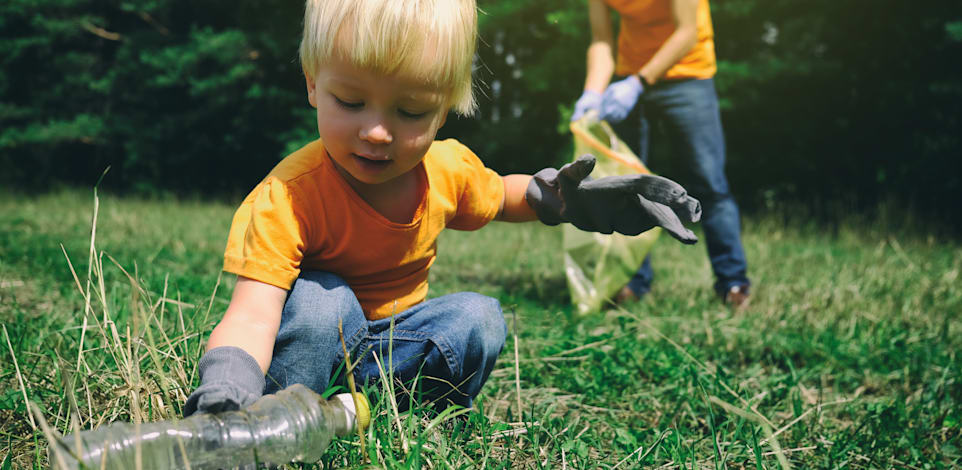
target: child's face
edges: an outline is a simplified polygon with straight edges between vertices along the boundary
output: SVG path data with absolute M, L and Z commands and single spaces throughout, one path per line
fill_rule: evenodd
M 379 75 L 342 61 L 332 61 L 320 67 L 314 80 L 307 79 L 308 97 L 312 106 L 316 108 L 319 134 L 331 157 L 352 185 L 376 185 L 389 182 L 415 168 L 434 140 L 438 129 L 443 125 L 448 111 L 447 96 L 442 90 L 403 77 Z

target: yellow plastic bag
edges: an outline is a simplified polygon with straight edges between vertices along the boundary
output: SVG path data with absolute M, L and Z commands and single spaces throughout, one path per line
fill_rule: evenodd
M 616 233 L 609 235 L 581 231 L 570 224 L 563 224 L 563 241 L 565 272 L 572 301 L 576 306 L 578 315 L 584 315 L 599 311 L 633 276 L 650 250 L 662 230 L 658 227 L 636 236 L 627 236 Z M 571 123 L 570 128 L 574 137 L 574 158 L 587 153 L 595 155 L 597 162 L 590 176 L 595 179 L 607 176 L 646 173 L 651 173 L 636 155 L 616 135 L 607 122 L 587 117 Z

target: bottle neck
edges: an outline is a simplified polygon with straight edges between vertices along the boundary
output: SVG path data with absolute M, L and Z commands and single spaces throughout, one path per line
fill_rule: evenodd
M 342 437 L 354 433 L 356 429 L 356 411 L 353 396 L 349 393 L 342 393 L 334 396 L 330 399 L 330 403 L 334 405 L 339 412 L 335 426 L 335 434 Z

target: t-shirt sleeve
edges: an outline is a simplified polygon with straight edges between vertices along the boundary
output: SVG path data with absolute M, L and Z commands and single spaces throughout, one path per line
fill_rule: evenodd
M 235 213 L 228 238 L 223 270 L 288 290 L 299 275 L 307 238 L 306 226 L 297 210 L 296 195 L 286 183 L 274 177 L 268 177 L 251 192 Z
M 470 149 L 459 143 L 454 143 L 456 147 L 456 164 L 459 175 L 459 193 L 457 197 L 457 207 L 455 216 L 448 222 L 447 227 L 459 230 L 475 230 L 482 227 L 494 219 L 498 214 L 501 208 L 504 196 L 504 186 L 502 178 L 494 171 L 484 166 L 481 160 Z

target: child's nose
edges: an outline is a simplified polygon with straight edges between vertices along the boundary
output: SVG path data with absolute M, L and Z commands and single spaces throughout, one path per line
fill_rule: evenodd
M 387 144 L 391 143 L 393 139 L 391 134 L 384 122 L 380 121 L 369 123 L 361 128 L 359 135 L 360 139 L 373 143 L 380 144 Z

